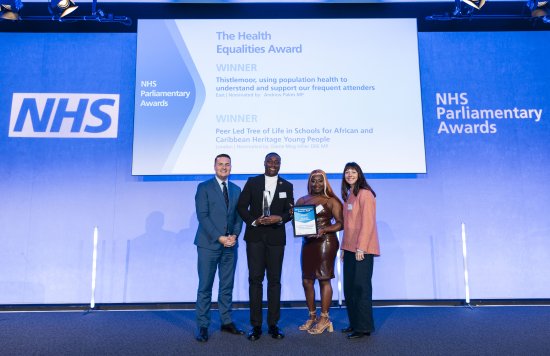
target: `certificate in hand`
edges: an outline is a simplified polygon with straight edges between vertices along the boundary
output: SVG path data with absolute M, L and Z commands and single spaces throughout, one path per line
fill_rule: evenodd
M 297 237 L 311 235 L 316 235 L 318 231 L 316 221 L 316 214 L 315 205 L 302 205 L 293 207 L 294 217 L 293 221 L 294 231 L 294 235 Z

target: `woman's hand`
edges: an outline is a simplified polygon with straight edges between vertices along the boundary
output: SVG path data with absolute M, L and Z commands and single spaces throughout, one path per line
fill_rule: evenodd
M 357 261 L 361 261 L 364 260 L 364 251 L 357 249 L 355 256 Z
M 304 236 L 307 238 L 321 238 L 324 234 L 325 236 L 325 231 L 323 229 L 319 229 L 317 234 L 315 234 Z

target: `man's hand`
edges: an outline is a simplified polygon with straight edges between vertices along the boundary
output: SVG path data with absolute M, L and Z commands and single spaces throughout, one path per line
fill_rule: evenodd
M 277 224 L 281 222 L 282 222 L 282 217 L 277 215 L 272 215 L 268 216 L 262 216 L 256 220 L 256 224 L 257 226 L 262 225 L 270 225 Z
M 223 235 L 218 238 L 219 243 L 223 245 L 225 247 L 233 247 L 236 243 L 237 239 L 236 235 L 229 235 L 227 236 Z

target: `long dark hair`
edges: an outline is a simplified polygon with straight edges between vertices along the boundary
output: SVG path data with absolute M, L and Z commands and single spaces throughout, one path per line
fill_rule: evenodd
M 363 172 L 361 168 L 357 163 L 353 162 L 346 163 L 342 176 L 341 195 L 343 200 L 347 202 L 348 195 L 348 191 L 355 196 L 359 195 L 358 194 L 360 189 L 367 189 L 372 193 L 375 198 L 376 194 L 369 184 L 367 182 Z M 350 191 L 351 186 L 346 182 L 345 177 L 345 172 L 349 169 L 354 169 L 358 174 L 358 179 L 352 190 Z

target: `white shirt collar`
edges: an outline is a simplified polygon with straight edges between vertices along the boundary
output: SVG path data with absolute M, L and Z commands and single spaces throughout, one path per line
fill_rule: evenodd
M 216 176 L 215 177 L 216 181 L 217 181 L 219 186 L 220 186 L 221 189 L 223 189 L 222 182 L 224 182 L 224 181 L 220 179 Z M 226 179 L 225 181 L 228 187 L 229 179 Z

